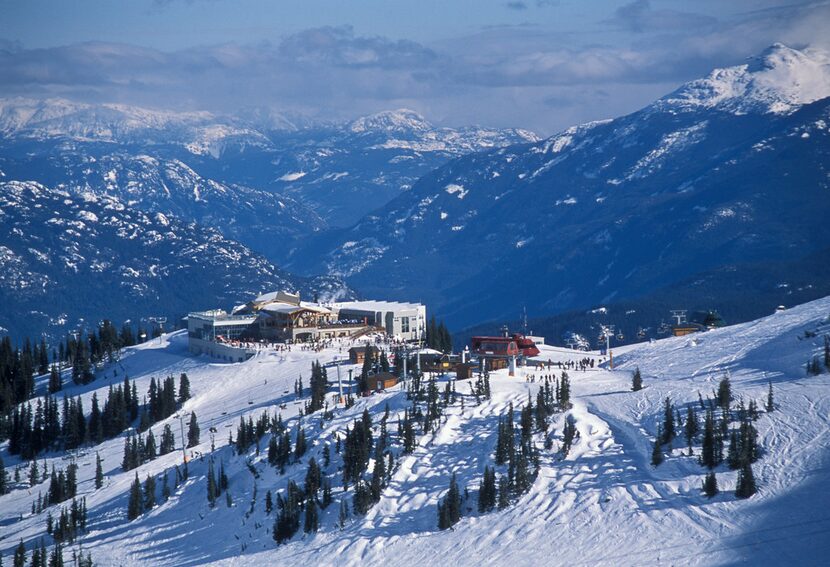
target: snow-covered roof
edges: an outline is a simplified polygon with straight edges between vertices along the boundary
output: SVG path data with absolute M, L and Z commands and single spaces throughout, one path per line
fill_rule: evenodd
M 261 307 L 260 310 L 269 313 L 275 313 L 290 314 L 302 311 L 309 311 L 321 314 L 331 314 L 330 310 L 324 307 L 315 304 L 303 303 L 300 306 L 282 302 L 271 302 Z
M 188 318 L 200 319 L 215 322 L 213 323 L 220 322 L 224 325 L 235 325 L 233 324 L 245 325 L 250 324 L 256 316 L 241 314 L 229 314 L 223 310 L 217 309 L 213 310 L 198 312 L 191 312 L 188 314 Z
M 333 303 L 332 306 L 341 310 L 346 309 L 350 310 L 369 311 L 388 311 L 415 310 L 424 306 L 418 303 L 398 302 L 390 301 L 366 300 L 364 301 L 354 301 Z
M 260 295 L 252 301 L 253 303 L 258 304 L 273 302 L 278 301 L 285 303 L 290 303 L 296 301 L 295 305 L 300 302 L 300 295 L 280 290 L 276 291 L 268 292 Z

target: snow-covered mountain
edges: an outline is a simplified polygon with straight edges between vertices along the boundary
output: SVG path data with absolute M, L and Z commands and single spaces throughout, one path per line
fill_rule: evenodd
M 830 237 L 830 179 L 830 70 L 827 53 L 815 50 L 798 51 L 778 44 L 744 65 L 714 71 L 709 77 L 692 82 L 639 111 L 617 119 L 581 125 L 534 144 L 495 149 L 462 157 L 421 178 L 410 190 L 346 230 L 324 233 L 305 241 L 285 266 L 301 271 L 329 271 L 342 275 L 368 295 L 387 289 L 393 294 L 421 297 L 456 327 L 493 318 L 515 318 L 524 304 L 541 315 L 644 295 L 684 281 L 684 301 L 699 299 L 708 271 L 725 270 L 735 273 L 728 290 L 741 289 L 751 298 L 756 281 L 740 279 L 750 265 L 765 272 L 782 291 L 788 289 L 788 271 L 784 265 L 826 250 Z M 717 287 L 705 290 L 717 296 Z
M 244 109 L 235 116 L 222 116 L 207 112 L 174 112 L 113 104 L 89 105 L 58 99 L 36 100 L 19 98 L 0 100 L 0 141 L 5 159 L 0 162 L 0 171 L 13 171 L 16 179 L 71 186 L 90 182 L 94 188 L 101 180 L 87 180 L 72 170 L 86 170 L 90 159 L 100 160 L 110 156 L 135 159 L 137 164 L 146 157 L 164 161 L 178 161 L 216 183 L 246 186 L 279 193 L 309 207 L 330 226 L 346 226 L 408 189 L 417 178 L 453 158 L 470 152 L 537 140 L 533 133 L 521 130 L 499 130 L 473 127 L 440 129 L 412 110 L 387 111 L 342 123 L 318 123 L 299 117 L 288 117 L 266 109 Z M 273 220 L 276 230 L 294 231 L 297 217 Z M 306 226 L 319 229 L 319 219 L 310 219 Z M 251 244 L 247 235 L 229 234 Z M 42 178 L 44 168 L 51 174 L 51 179 Z M 17 154 L 16 160 L 10 163 L 10 156 Z
M 240 121 L 206 112 L 178 112 L 151 109 L 119 104 L 93 105 L 55 98 L 41 100 L 18 97 L 0 100 L 0 133 L 3 137 L 42 140 L 57 138 L 66 138 L 78 141 L 93 141 L 115 143 L 172 143 L 184 145 L 192 153 L 219 156 L 227 145 L 270 147 L 269 139 L 261 132 Z M 269 114 L 268 127 L 295 128 L 288 120 L 277 121 Z
M 654 106 L 661 111 L 693 112 L 699 109 L 716 109 L 736 113 L 765 113 L 788 114 L 807 104 L 823 99 L 830 95 L 830 54 L 824 50 L 812 48 L 799 51 L 777 43 L 743 65 L 715 70 L 705 78 L 689 82 L 676 91 L 658 101 Z
M 336 278 L 297 278 L 278 269 L 267 260 L 239 243 L 223 237 L 217 229 L 157 212 L 145 212 L 112 195 L 103 195 L 90 191 L 78 194 L 62 189 L 52 189 L 34 182 L 0 182 L 0 255 L 0 300 L 6 307 L 0 314 L 0 327 L 16 336 L 39 336 L 42 331 L 57 337 L 77 328 L 80 319 L 96 324 L 99 318 L 106 317 L 119 321 L 157 315 L 181 316 L 189 310 L 231 306 L 247 297 L 272 289 L 298 289 L 308 297 L 316 293 L 338 297 L 352 293 Z
M 510 497 L 503 507 L 479 513 L 478 504 L 485 467 L 493 467 L 502 480 L 510 466 L 494 462 L 499 428 L 512 406 L 518 440 L 521 408 L 537 398 L 544 376 L 561 377 L 561 369 L 520 368 L 514 378 L 505 369 L 490 374 L 491 397 L 475 396 L 459 382 L 455 401 L 448 402 L 433 431 L 415 430 L 413 451 L 405 454 L 398 424 L 413 404 L 399 387 L 358 400 L 350 409 L 334 405 L 334 374 L 327 393 L 331 415 L 299 415 L 307 398 L 297 399 L 293 391 L 298 375 L 306 376 L 313 362 L 327 363 L 342 355 L 338 345 L 320 350 L 262 351 L 246 363 L 226 364 L 188 355 L 185 332 L 125 350 L 116 366 L 106 366 L 89 386 L 65 385 L 65 394 L 82 398 L 84 408 L 90 408 L 93 394 L 106 400 L 110 386 L 134 378 L 140 396 L 149 389 L 151 380 L 188 373 L 191 395 L 179 412 L 152 425 L 156 437 L 168 425 L 176 438 L 174 450 L 127 471 L 121 470 L 125 433 L 97 445 L 88 444 L 68 455 L 56 451 L 39 456 L 37 465 L 65 469 L 70 462 L 77 463 L 78 497 L 86 498 L 87 526 L 65 550 L 88 550 L 97 565 L 221 565 L 306 563 L 328 565 L 537 565 L 544 563 L 609 566 L 655 564 L 711 565 L 764 564 L 823 565 L 830 550 L 826 534 L 828 431 L 830 372 L 806 377 L 803 362 L 821 355 L 824 335 L 830 333 L 830 297 L 755 321 L 697 335 L 667 339 L 614 353 L 617 368 L 570 372 L 572 408 L 551 414 L 547 431 L 533 428 L 529 441 L 539 452 L 538 472 L 526 493 Z M 745 500 L 734 496 L 738 474 L 724 463 L 714 468 L 720 493 L 708 499 L 700 489 L 708 469 L 700 464 L 703 432 L 693 436 L 691 457 L 683 434 L 661 447 L 664 463 L 651 465 L 654 442 L 665 419 L 665 399 L 676 407 L 683 423 L 692 410 L 700 421 L 720 381 L 728 374 L 731 383 L 733 419 L 729 427 L 736 430 L 740 404 L 757 403 L 758 460 L 752 465 L 757 493 Z M 28 486 L 28 463 L 8 453 L 8 441 L 0 447 L 9 477 L 18 466 L 22 477 L 0 501 L 0 552 L 7 560 L 21 539 L 29 551 L 42 539 L 51 550 L 51 537 L 46 534 L 47 516 L 59 517 L 61 504 L 32 512 L 33 501 L 48 491 L 49 481 Z M 363 516 L 351 507 L 356 488 L 342 483 L 346 435 L 357 421 L 371 426 L 372 449 L 383 439 L 393 466 L 379 486 L 378 499 Z M 319 529 L 304 534 L 305 512 L 299 511 L 296 534 L 278 547 L 271 536 L 290 481 L 304 489 L 312 457 L 319 466 L 321 481 L 332 485 L 332 504 L 318 510 Z M 236 452 L 228 438 L 238 439 L 238 423 L 257 422 L 264 412 L 286 428 L 292 449 L 300 428 L 306 436 L 307 451 L 281 468 L 268 464 L 268 446 L 274 433 L 267 428 L 257 443 Z M 126 518 L 131 482 L 155 478 L 155 504 L 132 521 Z M 462 517 L 452 529 L 438 531 L 438 503 L 446 497 L 453 474 L 460 488 Z M 179 419 L 186 423 L 194 412 L 201 430 L 200 442 L 189 449 L 188 478 L 173 480 L 183 470 Z M 542 346 L 541 360 L 556 363 L 600 355 Z M 228 484 L 213 508 L 208 501 L 207 475 L 212 463 L 214 474 L 224 471 Z M 565 424 L 572 424 L 575 434 L 570 450 L 563 454 Z M 641 369 L 645 388 L 631 392 L 632 371 Z M 96 455 L 102 457 L 103 487 L 95 489 Z M 368 459 L 367 483 L 375 469 L 373 452 Z M 774 407 L 765 411 L 770 386 Z M 274 510 L 266 511 L 266 495 L 270 493 Z

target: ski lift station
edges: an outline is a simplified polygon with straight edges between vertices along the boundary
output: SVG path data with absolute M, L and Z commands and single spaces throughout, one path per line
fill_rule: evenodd
M 273 343 L 293 343 L 332 339 L 354 339 L 370 332 L 381 332 L 393 339 L 404 342 L 419 341 L 425 339 L 426 323 L 426 308 L 423 304 L 386 301 L 356 301 L 329 303 L 302 302 L 298 294 L 276 291 L 261 295 L 243 305 L 238 306 L 229 313 L 221 309 L 189 313 L 187 319 L 189 350 L 193 355 L 206 354 L 212 357 L 233 362 L 243 361 L 253 356 L 261 346 Z

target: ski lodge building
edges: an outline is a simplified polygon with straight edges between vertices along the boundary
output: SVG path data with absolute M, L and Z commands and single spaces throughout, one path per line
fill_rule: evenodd
M 303 342 L 339 338 L 356 338 L 369 332 L 383 332 L 393 339 L 409 342 L 422 340 L 425 336 L 426 324 L 426 307 L 422 304 L 379 301 L 358 301 L 324 304 L 301 301 L 299 294 L 275 291 L 259 296 L 229 313 L 222 310 L 215 310 L 188 313 L 187 320 L 189 349 L 192 354 L 203 354 L 233 362 L 245 361 L 256 353 L 257 343 Z

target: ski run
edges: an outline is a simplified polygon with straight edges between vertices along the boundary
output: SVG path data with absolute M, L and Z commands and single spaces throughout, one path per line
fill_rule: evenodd
M 416 424 L 414 450 L 405 454 L 398 424 L 412 405 L 401 385 L 367 397 L 355 397 L 352 407 L 332 406 L 337 389 L 336 367 L 328 367 L 328 420 L 323 410 L 299 417 L 307 402 L 312 363 L 345 358 L 348 342 L 320 350 L 262 351 L 246 362 L 230 364 L 188 355 L 186 332 L 176 332 L 126 350 L 87 386 L 67 385 L 62 394 L 81 397 L 88 412 L 93 394 L 105 401 L 109 387 L 134 379 L 140 397 L 145 397 L 151 381 L 187 373 L 192 396 L 177 413 L 151 425 L 157 440 L 167 424 L 175 435 L 175 450 L 125 472 L 121 467 L 126 433 L 69 453 L 50 452 L 37 456 L 38 465 L 64 470 L 73 458 L 78 465 L 77 498 L 86 497 L 87 527 L 67 549 L 90 551 L 97 565 L 522 565 L 642 565 L 825 564 L 830 553 L 830 495 L 822 488 L 830 479 L 829 372 L 808 376 L 804 363 L 823 353 L 824 335 L 830 333 L 830 298 L 824 298 L 759 320 L 702 333 L 614 349 L 614 369 L 568 370 L 571 408 L 550 413 L 547 434 L 534 426 L 530 443 L 538 452 L 538 473 L 526 491 L 510 496 L 508 504 L 479 513 L 478 498 L 486 467 L 494 467 L 501 482 L 509 467 L 495 463 L 499 426 L 512 404 L 517 439 L 521 412 L 530 397 L 535 408 L 545 377 L 563 375 L 558 363 L 601 355 L 543 346 L 536 360 L 510 377 L 507 369 L 490 373 L 490 397 L 471 393 L 477 379 L 457 381 L 453 398 L 427 434 Z M 698 435 L 690 457 L 682 428 L 674 440 L 660 447 L 663 464 L 652 466 L 655 439 L 664 423 L 666 398 L 683 422 L 692 406 L 702 429 L 704 413 L 725 375 L 730 379 L 734 414 L 741 403 L 757 403 L 758 460 L 751 465 L 758 493 L 744 500 L 734 495 L 739 473 L 724 462 L 715 468 L 719 493 L 710 498 L 700 489 L 709 470 L 698 461 L 703 449 Z M 68 501 L 32 513 L 32 502 L 50 489 L 48 481 L 29 487 L 29 463 L 9 454 L 7 442 L 0 446 L 12 491 L 0 497 L 0 552 L 6 565 L 22 538 L 29 551 L 44 536 L 48 513 L 56 517 Z M 381 423 L 388 407 L 386 450 L 394 458 L 375 502 L 363 516 L 354 511 L 355 484 L 343 491 L 345 433 L 368 412 L 375 446 L 381 437 Z M 296 532 L 278 546 L 272 534 L 290 480 L 303 488 L 312 457 L 319 464 L 323 481 L 331 484 L 331 505 L 317 508 L 317 531 L 305 532 L 302 512 Z M 257 421 L 265 411 L 271 420 L 279 413 L 293 448 L 301 426 L 308 450 L 297 460 L 290 457 L 283 473 L 269 462 L 270 431 L 238 455 L 228 438 L 237 440 L 240 419 Z M 159 489 L 166 473 L 171 493 L 130 522 L 127 516 L 131 484 L 153 476 Z M 438 530 L 439 506 L 444 504 L 454 474 L 459 490 L 461 519 L 449 529 Z M 182 469 L 182 436 L 194 411 L 201 431 L 199 445 L 188 449 L 188 478 L 174 484 L 175 467 Z M 211 459 L 217 476 L 223 470 L 228 484 L 209 505 L 207 477 Z M 95 489 L 96 453 L 102 458 L 103 487 Z M 569 452 L 562 451 L 567 423 L 576 427 Z M 376 466 L 373 449 L 363 475 L 368 485 Z M 644 389 L 632 392 L 632 373 L 639 367 Z M 435 384 L 442 400 L 449 377 L 440 376 Z M 300 376 L 306 387 L 301 399 L 294 392 Z M 345 382 L 350 367 L 357 376 L 360 365 L 340 367 Z M 775 410 L 765 411 L 771 383 Z M 273 510 L 266 512 L 266 492 L 273 496 Z M 44 392 L 46 376 L 39 378 L 38 391 Z M 11 479 L 19 465 L 20 481 Z

